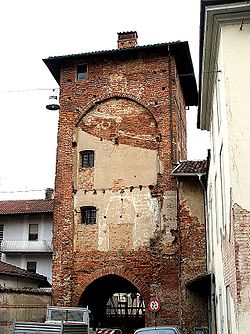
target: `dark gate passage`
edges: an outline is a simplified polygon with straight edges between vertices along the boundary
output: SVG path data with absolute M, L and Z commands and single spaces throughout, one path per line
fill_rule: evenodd
M 93 329 L 100 328 L 117 328 L 121 329 L 123 334 L 132 334 L 136 328 L 145 327 L 145 307 L 143 299 L 138 290 L 131 282 L 117 275 L 107 275 L 97 279 L 88 286 L 83 293 L 79 302 L 79 306 L 84 306 L 89 308 L 91 312 L 91 326 Z

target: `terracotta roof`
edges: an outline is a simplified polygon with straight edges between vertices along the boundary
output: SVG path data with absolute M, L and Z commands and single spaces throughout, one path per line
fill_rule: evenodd
M 199 174 L 203 174 L 202 175 L 206 173 L 206 160 L 187 160 L 185 161 L 181 161 L 179 164 L 171 173 L 172 176 L 190 176 Z
M 15 214 L 34 213 L 52 213 L 53 211 L 53 200 L 37 199 L 39 200 L 14 200 L 0 201 L 0 215 L 11 215 Z
M 40 285 L 42 282 L 42 286 L 50 286 L 50 284 L 48 282 L 46 277 L 42 275 L 35 273 L 30 272 L 24 269 L 22 269 L 18 267 L 7 263 L 2 261 L 0 261 L 0 275 L 2 274 L 6 275 L 22 277 L 22 278 L 27 279 L 35 280 L 40 282 Z

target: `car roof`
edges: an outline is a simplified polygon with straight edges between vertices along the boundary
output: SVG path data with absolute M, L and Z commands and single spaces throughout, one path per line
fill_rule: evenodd
M 177 325 L 168 325 L 166 326 L 160 326 L 150 327 L 140 328 L 135 331 L 135 333 L 137 333 L 141 331 L 159 330 L 170 329 L 178 329 L 176 330 L 181 331 L 180 327 Z

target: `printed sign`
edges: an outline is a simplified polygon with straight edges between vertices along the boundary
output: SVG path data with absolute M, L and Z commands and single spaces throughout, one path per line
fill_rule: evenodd
M 155 300 L 151 300 L 148 306 L 148 307 L 151 312 L 158 312 L 160 308 L 160 304 L 159 301 L 158 301 L 154 299 Z

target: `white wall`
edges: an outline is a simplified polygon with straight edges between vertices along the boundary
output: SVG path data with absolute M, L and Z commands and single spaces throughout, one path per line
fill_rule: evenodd
M 6 220 L 1 219 L 1 223 L 3 223 L 4 227 L 3 240 L 28 241 L 29 228 L 29 224 L 38 224 L 38 240 L 46 240 L 52 243 L 52 215 L 42 214 L 29 214 L 24 215 L 20 214 L 6 217 Z M 27 261 L 33 261 L 37 262 L 37 273 L 38 273 L 47 277 L 50 284 L 52 280 L 52 254 L 46 253 L 41 253 L 39 254 L 35 253 L 25 252 L 21 254 L 12 252 L 7 254 L 2 254 L 2 260 L 13 265 L 15 265 L 24 269 L 27 269 Z M 31 241 L 35 243 L 37 241 Z
M 215 287 L 218 333 L 229 333 L 228 319 L 231 318 L 231 333 L 247 333 L 250 326 L 250 306 L 247 301 L 241 309 L 245 311 L 238 314 L 238 320 L 235 313 L 237 308 L 236 299 L 230 292 L 236 288 L 236 274 L 233 262 L 231 268 L 228 263 L 224 263 L 225 251 L 234 253 L 231 237 L 232 227 L 231 206 L 236 203 L 246 210 L 250 210 L 250 188 L 248 178 L 248 171 L 250 171 L 250 161 L 249 157 L 250 147 L 249 137 L 250 131 L 250 63 L 249 59 L 250 53 L 250 25 L 245 23 L 241 31 L 239 24 L 231 25 L 226 24 L 221 26 L 215 66 L 218 71 L 215 77 L 213 88 L 213 96 L 210 123 L 210 134 L 211 156 L 208 183 L 208 225 L 209 247 L 209 270 L 215 274 L 216 283 Z M 228 280 L 232 283 L 231 289 L 227 289 Z M 229 280 L 228 267 L 231 271 Z M 235 283 L 231 280 L 234 276 Z M 230 254 L 226 257 L 230 259 Z
M 247 175 L 250 170 L 250 158 L 249 160 L 250 144 L 249 136 L 250 130 L 250 46 L 250 24 L 244 23 L 241 31 L 239 24 L 224 26 L 222 30 L 224 51 L 225 77 L 227 99 L 228 111 L 228 122 L 230 150 L 230 165 L 233 201 L 245 209 L 250 210 L 250 187 L 245 185 L 248 179 Z
M 38 288 L 38 284 L 31 280 L 25 279 L 23 279 L 19 277 L 3 275 L 0 275 L 0 286 L 14 288 L 21 288 L 19 289 L 26 288 Z

